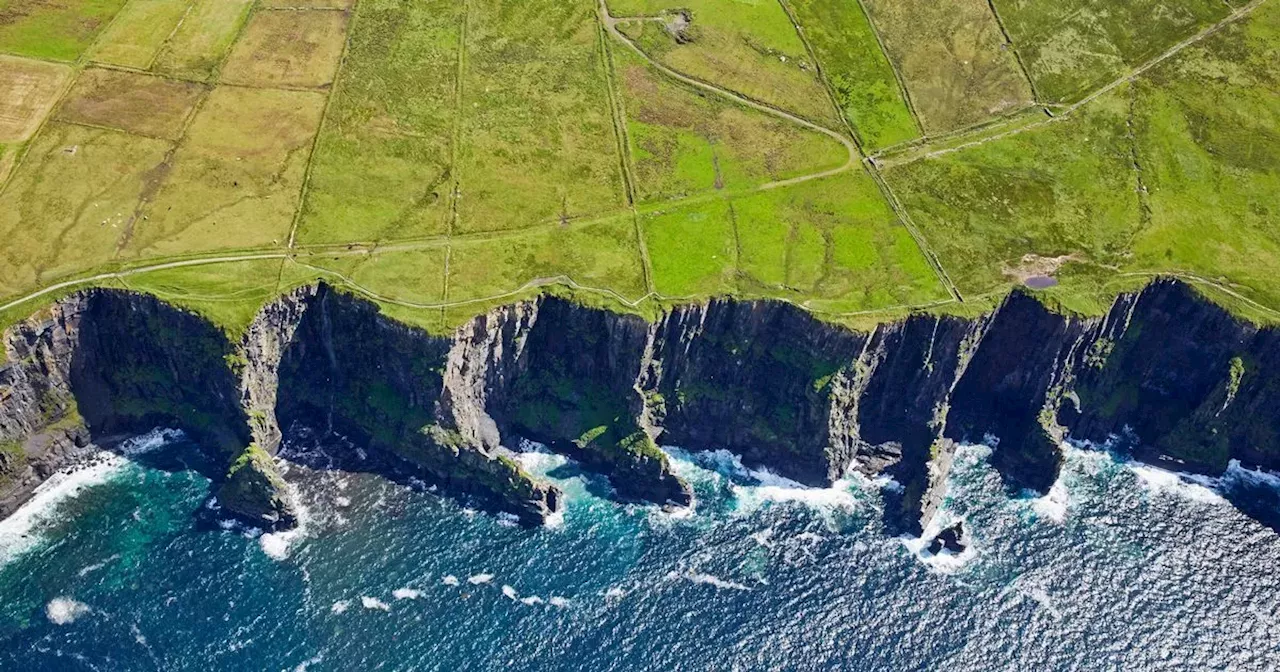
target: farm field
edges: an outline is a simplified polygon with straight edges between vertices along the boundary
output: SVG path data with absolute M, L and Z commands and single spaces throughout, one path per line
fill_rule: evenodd
M 1137 66 L 1199 30 L 1226 17 L 1232 9 L 1224 0 L 1140 0 L 1136 2 L 1105 2 L 1098 0 L 997 0 L 995 4 L 1019 53 L 1026 59 L 1028 70 L 1045 102 L 1074 102 L 1094 88 L 1118 76 L 1125 68 Z
M 1010 113 L 1032 103 L 1032 90 L 1012 50 L 1008 49 L 996 18 L 984 0 L 863 0 L 874 27 L 879 30 L 890 60 L 901 74 L 907 91 L 926 133 L 939 134 L 970 126 L 999 115 Z
M 671 303 L 727 296 L 787 300 L 825 319 L 863 324 L 914 309 L 963 311 L 991 303 L 1035 275 L 1058 280 L 1044 295 L 1065 309 L 1095 314 L 1114 294 L 1159 274 L 1179 274 L 1258 319 L 1279 320 L 1280 104 L 1280 13 L 1270 0 L 1228 3 L 1145 1 L 1119 8 L 1097 2 L 816 0 L 528 0 L 0 0 L 0 254 L 0 314 L 7 325 L 49 299 L 87 284 L 134 288 L 196 310 L 235 333 L 266 300 L 317 279 L 377 301 L 394 318 L 434 331 L 450 329 L 491 306 L 547 292 L 646 316 Z
M 676 70 L 825 125 L 838 124 L 838 117 L 816 73 L 816 67 L 783 7 L 775 2 L 738 2 L 734 0 L 615 0 L 608 5 L 613 17 L 650 17 L 643 20 L 629 21 L 622 25 L 623 32 L 651 57 Z

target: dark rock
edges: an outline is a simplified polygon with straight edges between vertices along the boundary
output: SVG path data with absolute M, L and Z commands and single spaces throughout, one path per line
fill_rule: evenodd
M 928 546 L 928 552 L 935 555 L 945 551 L 954 554 L 962 553 L 967 547 L 964 530 L 963 522 L 958 522 L 953 525 L 944 529 L 935 536 Z
M 8 514 L 48 475 L 111 434 L 145 431 L 157 425 L 181 427 L 215 458 L 220 499 L 234 514 L 265 526 L 289 525 L 293 508 L 272 460 L 287 426 L 339 433 L 368 451 L 369 460 L 347 460 L 344 466 L 423 478 L 535 525 L 559 507 L 559 492 L 525 472 L 507 449 L 519 436 L 545 443 L 608 478 L 620 499 L 687 505 L 692 496 L 654 440 L 693 450 L 729 449 L 751 467 L 763 467 L 804 484 L 825 486 L 852 470 L 891 476 L 903 487 L 885 492 L 888 531 L 918 534 L 941 500 L 956 443 L 997 438 L 991 461 L 1011 490 L 1046 490 L 1059 475 L 1061 441 L 1067 436 L 1098 441 L 1131 429 L 1138 459 L 1219 475 L 1231 459 L 1274 470 L 1280 462 L 1280 331 L 1241 323 L 1176 281 L 1161 280 L 1118 300 L 1102 319 L 1060 315 L 1018 291 L 991 314 L 973 319 L 917 315 L 861 333 L 818 321 L 790 303 L 719 300 L 669 309 L 652 323 L 550 297 L 503 306 L 473 319 L 450 337 L 435 336 L 382 316 L 375 305 L 323 286 L 301 288 L 265 307 L 237 344 L 196 316 L 148 297 L 104 289 L 76 293 L 5 333 L 6 363 L 0 366 L 0 514 Z M 256 446 L 253 459 L 240 463 L 247 446 Z

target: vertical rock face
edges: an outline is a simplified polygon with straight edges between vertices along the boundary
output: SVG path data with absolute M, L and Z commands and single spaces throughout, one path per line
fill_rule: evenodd
M 8 333 L 4 343 L 5 362 L 0 364 L 0 517 L 7 516 L 30 497 L 31 491 L 68 460 L 73 459 L 88 442 L 88 433 L 80 416 L 69 383 L 71 354 L 73 350 L 85 301 L 84 297 L 73 297 L 15 327 Z
M 491 397 L 489 406 L 504 434 L 522 436 L 548 444 L 578 459 L 585 467 L 606 474 L 618 495 L 625 500 L 689 505 L 693 492 L 672 473 L 667 459 L 640 423 L 643 400 L 635 385 L 646 353 L 650 325 L 638 318 L 585 309 L 558 299 L 545 299 L 527 306 L 534 318 L 521 323 L 517 331 L 522 347 L 506 349 L 504 385 Z
M 478 426 L 482 410 L 462 414 L 466 432 L 440 402 L 452 342 L 379 316 L 376 305 L 340 294 L 322 285 L 301 315 L 292 338 L 281 356 L 277 413 L 284 426 L 297 423 L 325 431 L 337 431 L 400 465 L 444 484 L 452 492 L 472 495 L 529 523 L 539 523 L 557 507 L 558 493 L 552 486 L 534 481 L 510 456 L 475 439 L 486 431 Z M 488 367 L 480 366 L 473 369 L 483 380 Z M 486 386 L 481 382 L 476 387 L 482 395 Z
M 902 485 L 902 489 L 886 491 L 885 525 L 892 532 L 919 532 L 921 518 L 929 516 L 940 499 L 952 446 L 940 440 L 948 415 L 948 402 L 957 383 L 971 361 L 971 355 L 989 323 L 985 320 L 971 321 L 932 316 L 916 316 L 899 323 L 882 326 L 875 331 L 857 367 L 860 384 L 856 412 L 858 430 L 854 467 L 870 475 L 885 473 Z
M 1061 438 L 1100 440 L 1122 433 L 1134 438 L 1138 458 L 1217 475 L 1231 459 L 1275 469 L 1280 460 L 1280 332 L 1240 323 L 1178 282 L 1158 280 L 1139 293 L 1120 297 L 1103 319 L 1081 319 L 1058 314 L 1018 292 L 989 315 L 973 319 L 918 314 L 863 334 L 821 322 L 785 303 L 720 301 L 674 308 L 653 323 L 548 297 L 496 308 L 441 338 L 381 316 L 375 305 L 323 286 L 299 289 L 266 307 L 237 344 L 200 318 L 148 297 L 100 289 L 75 294 L 5 334 L 6 363 L 0 366 L 0 515 L 10 512 L 36 485 L 88 443 L 161 425 L 179 427 L 224 460 L 227 472 L 216 475 L 223 507 L 257 524 L 279 527 L 293 523 L 293 505 L 272 457 L 291 426 L 338 432 L 369 450 L 367 463 L 350 456 L 342 466 L 410 472 L 536 524 L 559 507 L 559 491 L 525 472 L 506 447 L 521 437 L 537 440 L 608 477 L 621 499 L 685 505 L 693 497 L 653 440 L 696 450 L 729 449 L 746 462 L 809 485 L 826 486 L 852 468 L 869 475 L 889 474 L 901 487 L 886 490 L 886 527 L 892 532 L 918 533 L 941 500 L 955 444 L 997 438 L 991 461 L 1012 491 L 1045 491 L 1058 475 Z
M 1091 322 L 1067 318 L 1049 311 L 1038 301 L 1023 293 L 1013 293 L 996 312 L 951 396 L 945 435 L 952 440 L 978 442 L 988 435 L 1000 442 L 992 455 L 992 462 L 1011 490 L 1047 491 L 1057 476 L 1061 460 L 1057 437 L 1051 436 L 1040 416 L 1049 403 L 1055 385 L 1073 365 L 1074 353 L 1094 327 Z
M 1079 403 L 1063 410 L 1062 421 L 1072 427 L 1073 436 L 1099 441 L 1115 434 L 1130 433 L 1139 441 L 1138 457 L 1144 460 L 1170 463 L 1173 467 L 1213 474 L 1222 474 L 1231 458 L 1274 468 L 1280 464 L 1280 369 L 1280 332 L 1241 323 L 1199 298 L 1182 283 L 1163 281 L 1151 284 L 1131 302 L 1118 302 L 1106 319 L 1113 326 L 1107 335 L 1099 337 L 1092 345 L 1086 364 L 1080 368 L 1076 390 Z
M 843 475 L 850 456 L 833 454 L 831 438 L 831 413 L 833 380 L 858 357 L 867 336 L 820 323 L 808 314 L 786 303 L 714 301 L 672 310 L 657 325 L 641 388 L 664 442 L 693 450 L 726 449 L 740 455 L 747 465 L 768 467 L 791 479 L 810 485 L 826 485 Z

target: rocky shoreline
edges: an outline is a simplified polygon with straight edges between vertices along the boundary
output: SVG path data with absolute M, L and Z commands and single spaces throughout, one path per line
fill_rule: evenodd
M 1280 462 L 1280 331 L 1244 324 L 1177 281 L 1159 279 L 1139 292 L 1121 296 L 1104 317 L 1084 319 L 1054 313 L 1030 295 L 1015 291 L 992 313 L 973 319 L 920 314 L 863 333 L 824 323 L 788 303 L 720 300 L 671 308 L 653 322 L 546 297 L 495 308 L 444 338 L 382 316 L 375 305 L 324 285 L 300 288 L 265 307 L 237 343 L 203 319 L 146 295 L 97 288 L 74 294 L 5 332 L 6 363 L 0 365 L 0 516 L 10 514 L 36 486 L 94 440 L 164 426 L 180 428 L 226 467 L 214 476 L 223 509 L 264 530 L 287 528 L 297 516 L 273 462 L 286 427 L 339 432 L 399 473 L 417 475 L 534 525 L 561 507 L 558 489 L 527 474 L 504 446 L 524 437 L 540 442 L 609 477 L 620 499 L 683 506 L 693 497 L 654 442 L 696 450 L 728 449 L 752 467 L 763 467 L 806 485 L 827 486 L 851 468 L 868 475 L 891 475 L 902 487 L 887 493 L 886 524 L 889 531 L 918 534 L 939 504 L 957 442 L 995 439 L 991 461 L 1011 491 L 1045 492 L 1058 476 L 1062 438 L 1101 441 L 1121 433 L 1135 438 L 1135 458 L 1182 471 L 1221 475 L 1231 460 L 1275 470 Z

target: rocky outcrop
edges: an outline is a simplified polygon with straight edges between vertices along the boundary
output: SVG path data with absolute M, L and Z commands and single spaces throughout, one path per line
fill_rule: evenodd
M 1011 492 L 1048 490 L 1061 465 L 1060 440 L 1070 437 L 1100 441 L 1119 434 L 1129 436 L 1140 459 L 1210 474 L 1222 473 L 1231 459 L 1271 469 L 1280 467 L 1280 334 L 1240 322 L 1175 281 L 1157 281 L 1135 294 L 1120 297 L 1106 316 L 1086 320 L 1053 312 L 1027 293 L 1014 293 L 990 314 L 970 319 L 919 313 L 864 333 L 830 325 L 787 303 L 719 300 L 672 308 L 653 323 L 548 297 L 495 308 L 444 338 L 387 319 L 373 304 L 325 286 L 302 288 L 268 305 L 235 344 L 198 317 L 143 296 L 99 289 L 76 294 L 8 332 L 0 385 L 0 513 L 87 443 L 163 425 L 179 427 L 223 460 L 217 493 L 225 508 L 258 524 L 280 528 L 293 521 L 292 503 L 271 457 L 292 427 L 341 434 L 357 447 L 338 466 L 411 475 L 537 524 L 560 506 L 559 491 L 525 472 L 509 449 L 520 437 L 542 442 L 608 478 L 620 499 L 682 506 L 693 498 L 654 441 L 694 450 L 729 449 L 750 464 L 808 485 L 825 486 L 852 469 L 897 481 L 885 491 L 885 523 L 889 532 L 919 534 L 942 498 L 955 445 L 967 441 L 992 441 L 992 462 Z

